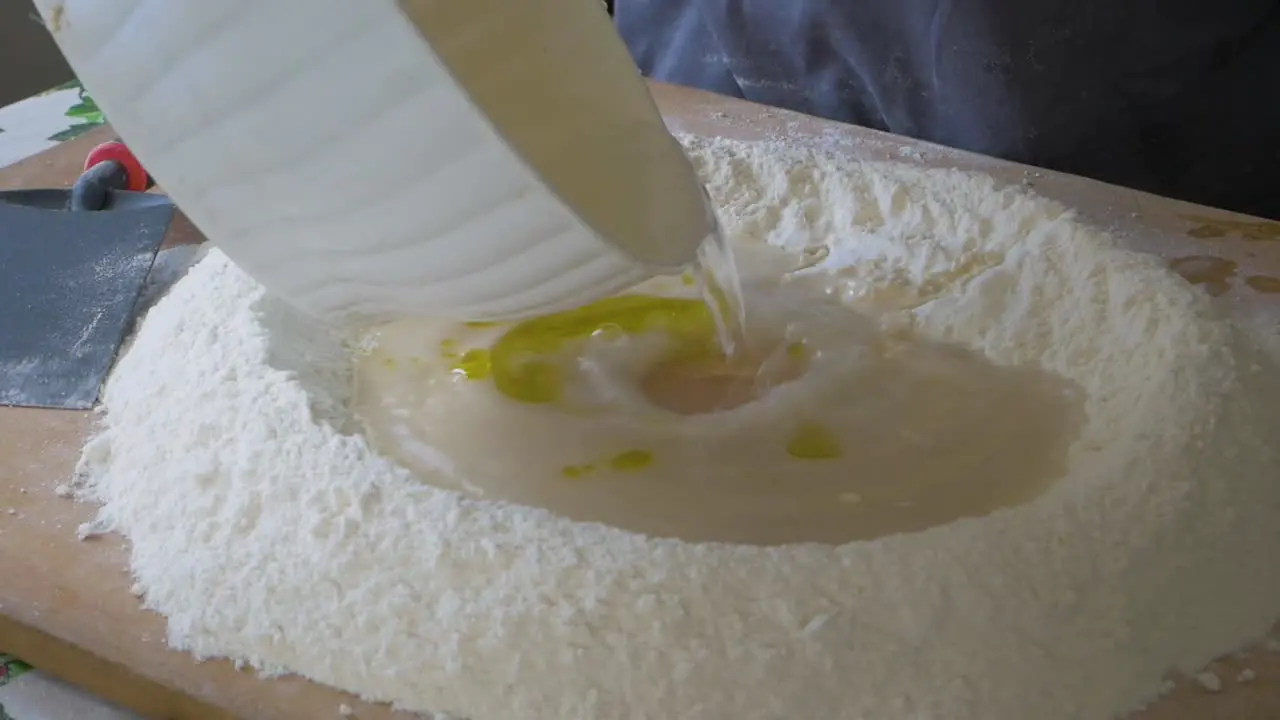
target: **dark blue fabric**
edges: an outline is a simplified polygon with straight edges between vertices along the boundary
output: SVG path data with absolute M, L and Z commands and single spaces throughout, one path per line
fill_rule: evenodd
M 616 0 L 615 20 L 642 72 L 656 79 L 690 86 L 1180 198 L 1280 219 L 1280 0 Z

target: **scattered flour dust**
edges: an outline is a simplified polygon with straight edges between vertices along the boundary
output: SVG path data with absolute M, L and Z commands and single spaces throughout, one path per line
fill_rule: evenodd
M 978 175 L 855 161 L 788 144 L 683 138 L 722 210 L 727 231 L 740 242 L 830 246 L 823 270 L 842 274 L 847 301 L 916 332 L 979 349 L 997 363 L 1033 363 L 1072 379 L 1086 390 L 1088 422 L 1070 452 L 1069 472 L 1044 495 L 1022 506 L 921 531 L 843 545 L 738 546 L 657 539 L 434 489 L 370 450 L 348 408 L 351 362 L 348 341 L 277 302 L 218 252 L 212 252 L 152 310 L 106 387 L 104 428 L 84 449 L 78 490 L 102 505 L 99 526 L 125 534 L 132 542 L 132 569 L 147 606 L 167 617 L 170 644 L 202 656 L 227 656 L 270 672 L 293 672 L 404 708 L 478 720 L 688 719 L 693 720 L 997 720 L 1109 718 L 1158 696 L 1167 672 L 1194 673 L 1208 661 L 1264 636 L 1280 608 L 1280 572 L 1270 551 L 1280 545 L 1280 483 L 1276 482 L 1280 400 L 1272 363 L 1200 294 L 1150 258 L 1124 252 L 1059 206 Z

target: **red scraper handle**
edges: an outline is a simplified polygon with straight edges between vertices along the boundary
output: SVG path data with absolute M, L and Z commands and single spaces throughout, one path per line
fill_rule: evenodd
M 94 211 L 101 210 L 107 205 L 111 193 L 116 191 L 144 192 L 155 185 L 154 180 L 128 148 L 119 139 L 101 144 L 92 149 L 86 157 L 83 172 L 72 188 L 70 209 Z

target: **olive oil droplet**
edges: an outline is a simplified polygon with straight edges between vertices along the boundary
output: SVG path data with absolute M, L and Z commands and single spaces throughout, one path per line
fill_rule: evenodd
M 562 468 L 562 473 L 566 478 L 575 479 L 580 478 L 585 475 L 594 471 L 595 469 L 594 465 L 586 464 L 588 465 L 568 465 Z
M 471 349 L 463 353 L 453 364 L 451 368 L 454 372 L 462 374 L 469 380 L 483 380 L 489 378 L 492 373 L 492 366 L 489 351 L 482 349 Z
M 609 461 L 609 465 L 613 470 L 623 472 L 640 470 L 652 465 L 654 458 L 651 452 L 643 450 L 631 450 L 619 454 L 615 456 Z
M 790 455 L 799 459 L 817 460 L 822 459 L 832 459 L 840 457 L 841 451 L 838 439 L 824 426 L 814 423 L 803 423 L 795 431 L 786 448 Z
M 492 377 L 498 390 L 509 398 L 525 403 L 552 403 L 560 398 L 565 380 L 567 353 L 572 351 L 575 344 L 585 342 L 599 332 L 606 338 L 653 332 L 665 333 L 672 341 L 673 353 L 681 357 L 715 356 L 718 352 L 715 324 L 706 305 L 699 300 L 641 295 L 621 295 L 563 312 L 537 317 L 518 323 L 500 336 L 490 349 Z

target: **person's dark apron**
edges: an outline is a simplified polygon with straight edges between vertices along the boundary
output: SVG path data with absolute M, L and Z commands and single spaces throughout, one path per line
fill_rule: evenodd
M 655 79 L 703 89 L 1195 201 L 1280 218 L 1280 3 L 1275 0 L 615 0 L 615 21 L 643 73 Z

